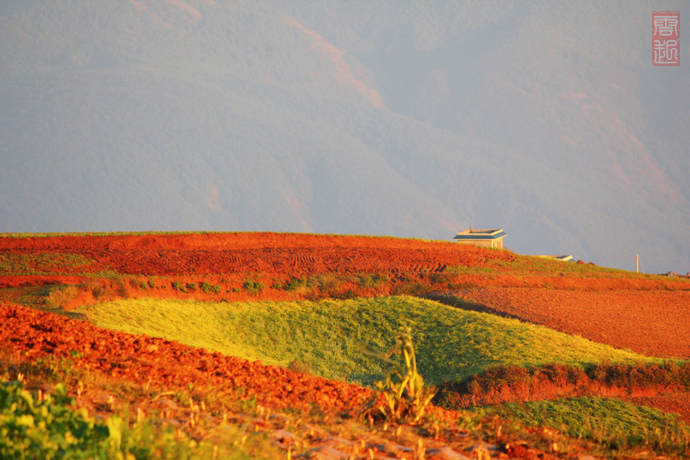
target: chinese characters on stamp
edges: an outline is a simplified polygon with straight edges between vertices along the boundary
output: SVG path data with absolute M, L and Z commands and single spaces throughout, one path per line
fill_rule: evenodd
M 652 38 L 653 46 L 653 66 L 680 66 L 680 11 L 656 11 L 652 13 L 652 24 L 653 34 Z

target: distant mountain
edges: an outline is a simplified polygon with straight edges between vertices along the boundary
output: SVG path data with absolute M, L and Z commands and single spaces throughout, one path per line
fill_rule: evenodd
M 502 227 L 507 231 L 506 246 L 519 253 L 565 253 L 603 265 L 632 269 L 638 253 L 647 272 L 690 271 L 690 244 L 685 240 L 690 226 L 690 130 L 690 74 L 685 67 L 651 67 L 651 13 L 655 3 L 603 2 L 362 2 L 306 1 L 120 0 L 113 2 L 11 0 L 0 3 L 0 231 L 195 230 L 247 230 L 371 234 L 447 239 L 466 227 Z M 679 10 L 689 2 L 672 2 L 666 7 Z M 688 62 L 688 47 L 682 47 L 681 63 Z

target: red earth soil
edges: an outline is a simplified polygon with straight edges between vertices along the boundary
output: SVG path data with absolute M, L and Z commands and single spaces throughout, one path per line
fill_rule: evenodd
M 95 260 L 94 264 L 68 268 L 74 273 L 93 272 L 108 269 L 124 274 L 165 275 L 244 273 L 259 273 L 301 275 L 320 273 L 359 273 L 366 272 L 397 273 L 401 271 L 440 271 L 449 266 L 480 266 L 488 260 L 512 260 L 516 257 L 512 253 L 495 251 L 488 253 L 473 246 L 405 239 L 324 235 L 257 233 L 239 233 L 235 234 L 206 234 L 82 237 L 74 236 L 35 238 L 0 238 L 0 252 L 19 254 L 47 252 L 80 254 Z
M 78 284 L 82 279 L 77 274 L 107 271 L 128 275 L 183 277 L 215 276 L 221 278 L 242 280 L 247 274 L 260 274 L 267 280 L 329 273 L 343 275 L 366 273 L 384 274 L 394 279 L 405 276 L 445 272 L 450 267 L 481 267 L 514 261 L 519 257 L 508 251 L 492 251 L 474 246 L 447 242 L 434 242 L 397 238 L 303 234 L 253 233 L 210 233 L 206 234 L 177 234 L 33 237 L 22 238 L 0 237 L 0 254 L 33 255 L 44 253 L 81 255 L 92 261 L 84 265 L 55 265 L 41 268 L 42 275 L 19 275 L 7 273 L 0 277 L 0 287 L 10 287 L 55 284 Z M 475 286 L 540 287 L 575 290 L 666 289 L 690 289 L 690 284 L 669 280 L 610 278 L 584 278 L 580 276 L 547 276 L 537 273 L 525 273 L 518 276 L 497 272 L 489 276 L 472 274 L 454 276 Z M 286 297 L 284 293 L 273 292 L 258 298 L 280 300 Z
M 496 312 L 505 314 L 529 322 L 542 325 L 572 335 L 579 335 L 596 342 L 608 344 L 617 348 L 626 348 L 645 355 L 667 358 L 690 358 L 690 291 L 655 291 L 635 290 L 613 291 L 578 291 L 547 289 L 513 288 L 488 288 L 456 291 L 455 295 L 471 303 L 487 307 Z
M 514 260 L 519 256 L 507 251 L 492 251 L 467 245 L 406 239 L 325 235 L 258 233 L 211 234 L 75 236 L 18 238 L 0 237 L 0 255 L 55 253 L 83 255 L 92 261 L 84 265 L 43 267 L 44 275 L 0 275 L 0 287 L 34 286 L 48 284 L 76 284 L 94 277 L 79 274 L 104 271 L 143 276 L 165 276 L 187 282 L 196 282 L 201 277 L 240 283 L 248 273 L 261 274 L 266 280 L 326 273 L 344 274 L 371 273 L 386 274 L 393 278 L 426 273 L 447 273 L 447 267 L 481 267 Z M 580 276 L 545 276 L 539 273 L 504 274 L 494 272 L 487 275 L 472 274 L 456 276 L 455 280 L 478 287 L 455 292 L 459 296 L 481 308 L 601 342 L 653 356 L 690 358 L 690 316 L 686 313 L 690 302 L 690 284 L 671 280 L 628 278 L 588 278 Z M 4 307 L 0 332 L 0 346 L 11 337 L 10 347 L 30 351 L 29 355 L 55 354 L 68 357 L 71 350 L 84 351 L 81 365 L 131 379 L 153 378 L 162 385 L 174 386 L 196 381 L 246 388 L 249 395 L 261 389 L 263 403 L 280 407 L 291 405 L 346 411 L 355 408 L 369 391 L 337 382 L 332 382 L 194 349 L 159 339 L 136 337 L 98 329 L 91 325 L 16 307 Z M 135 292 L 134 296 L 199 297 L 202 293 L 184 294 L 167 289 Z M 280 300 L 287 297 L 286 291 L 268 288 L 256 298 Z M 231 300 L 243 300 L 249 295 L 228 295 Z M 271 385 L 274 381 L 287 382 L 284 386 Z M 6 300 L 16 294 L 2 293 Z
M 234 391 L 239 400 L 250 401 L 270 413 L 274 410 L 289 409 L 326 418 L 333 416 L 351 417 L 373 393 L 370 389 L 266 365 L 192 347 L 172 341 L 99 328 L 85 321 L 74 320 L 64 316 L 0 302 L 0 346 L 4 355 L 14 355 L 24 362 L 46 357 L 64 358 L 71 361 L 76 369 L 82 369 L 108 376 L 113 382 L 126 381 L 154 389 L 162 396 L 171 391 L 188 391 L 191 384 L 196 389 Z M 357 443 L 333 435 L 317 426 L 307 424 L 308 432 L 316 431 L 317 437 L 311 444 L 312 449 L 302 456 L 308 458 L 404 458 L 417 451 L 409 447 L 410 441 L 401 440 L 394 427 L 364 434 L 352 433 Z M 424 458 L 433 459 L 463 458 L 457 452 L 471 453 L 502 448 L 467 436 L 467 432 L 454 428 L 461 413 L 430 406 L 426 411 L 436 420 L 445 420 L 449 426 L 432 438 L 424 437 Z M 231 419 L 256 431 L 268 431 L 270 437 L 284 449 L 293 444 L 296 436 L 280 428 L 281 414 L 260 419 L 233 414 Z M 558 457 L 528 446 L 524 440 L 502 446 L 510 458 L 549 459 Z M 153 398 L 145 407 L 162 407 L 164 414 L 181 409 L 172 400 Z M 98 390 L 92 391 L 96 395 L 89 400 L 81 399 L 86 405 L 108 405 L 112 399 L 103 394 L 100 403 Z M 366 455 L 357 454 L 356 446 L 361 445 Z M 422 439 L 412 437 L 420 447 Z M 540 437 L 550 438 L 546 430 Z M 296 431 L 298 422 L 293 422 Z
M 74 320 L 63 316 L 4 303 L 0 308 L 0 344 L 9 348 L 11 352 L 34 359 L 47 356 L 70 358 L 74 352 L 83 353 L 83 357 L 74 360 L 75 366 L 106 373 L 112 377 L 142 383 L 149 383 L 152 388 L 186 389 L 188 384 L 209 388 L 218 387 L 243 389 L 245 399 L 257 398 L 257 402 L 275 409 L 291 408 L 306 411 L 317 409 L 326 413 L 337 412 L 350 412 L 357 409 L 372 394 L 371 390 L 341 382 L 289 371 L 285 369 L 211 352 L 158 338 L 130 334 L 99 328 L 85 321 Z
M 664 411 L 679 414 L 686 422 L 690 424 L 690 393 L 684 392 L 685 393 L 666 394 L 625 398 L 621 399 L 627 399 L 635 404 L 647 406 L 663 410 Z

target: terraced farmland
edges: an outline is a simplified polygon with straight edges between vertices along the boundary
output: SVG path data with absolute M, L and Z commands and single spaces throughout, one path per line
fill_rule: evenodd
M 523 256 L 508 251 L 483 249 L 444 242 L 351 236 L 254 233 L 203 234 L 5 235 L 0 238 L 0 343 L 4 344 L 0 374 L 5 381 L 21 380 L 49 392 L 60 381 L 78 404 L 106 418 L 118 415 L 128 420 L 132 439 L 143 436 L 135 427 L 147 420 L 153 431 L 177 425 L 179 440 L 192 452 L 225 452 L 231 455 L 269 458 L 276 453 L 317 457 L 326 447 L 353 458 L 399 457 L 447 458 L 451 450 L 475 457 L 483 455 L 476 442 L 488 442 L 491 457 L 567 456 L 585 452 L 600 455 L 629 455 L 646 450 L 678 457 L 688 452 L 687 426 L 678 417 L 688 417 L 687 392 L 690 382 L 687 341 L 690 320 L 684 312 L 690 290 L 688 281 Z M 389 366 L 361 355 L 363 344 L 382 351 L 393 349 L 399 325 L 412 325 L 419 371 L 428 383 L 439 386 L 439 397 L 422 425 L 396 427 L 393 422 L 359 420 L 356 413 Z M 554 407 L 574 407 L 558 398 L 617 397 L 666 411 L 666 416 L 639 415 L 645 429 L 601 435 L 572 426 L 557 427 L 536 412 L 508 410 L 507 401 L 546 401 Z M 234 436 L 229 446 L 217 437 L 218 429 L 252 425 L 255 434 L 245 449 Z M 482 417 L 447 408 L 472 400 L 498 403 Z M 604 402 L 610 418 L 631 410 L 628 406 Z M 554 435 L 565 448 L 554 448 Z

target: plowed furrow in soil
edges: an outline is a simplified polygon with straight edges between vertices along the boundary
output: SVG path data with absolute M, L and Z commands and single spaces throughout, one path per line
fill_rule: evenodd
M 74 360 L 75 366 L 104 372 L 116 378 L 149 383 L 152 387 L 169 389 L 186 388 L 188 384 L 207 388 L 220 387 L 237 389 L 244 399 L 255 397 L 264 406 L 278 409 L 291 408 L 307 411 L 317 409 L 325 413 L 350 412 L 357 409 L 371 394 L 370 390 L 341 382 L 291 372 L 282 368 L 265 366 L 260 363 L 214 353 L 158 338 L 127 334 L 116 331 L 101 329 L 89 323 L 10 304 L 0 305 L 0 343 L 16 353 L 25 354 L 32 358 L 51 356 L 69 358 L 72 352 L 82 352 L 84 357 Z
M 279 255 L 261 250 L 243 249 L 245 250 L 211 252 L 201 251 L 154 251 L 140 250 L 134 251 L 88 252 L 87 256 L 97 260 L 100 267 L 107 268 L 126 274 L 159 275 L 180 275 L 192 273 L 213 273 L 217 274 L 256 271 L 272 272 L 278 274 L 312 274 L 328 272 L 350 274 L 362 272 L 383 272 L 390 273 L 396 270 L 419 272 L 436 272 L 447 266 L 467 264 L 466 254 L 462 252 L 423 251 L 410 255 L 403 250 L 389 249 L 363 249 L 355 251 L 346 249 L 328 250 L 318 248 L 313 250 L 315 254 L 305 255 L 293 250 L 282 251 Z M 428 260 L 442 260 L 431 265 Z
M 391 272 L 395 270 L 436 271 L 442 266 L 469 265 L 485 263 L 486 253 L 476 248 L 465 245 L 443 244 L 413 240 L 319 235 L 249 233 L 237 234 L 131 235 L 84 237 L 71 236 L 36 238 L 0 238 L 0 248 L 13 253 L 67 252 L 84 255 L 97 261 L 88 271 L 108 269 L 127 274 L 160 275 L 189 274 L 193 265 L 195 273 L 213 273 L 217 274 L 255 270 L 273 271 L 277 274 L 311 274 L 323 272 L 349 273 L 368 272 Z M 496 252 L 491 254 L 492 259 L 510 261 L 515 256 L 507 252 Z
M 521 288 L 488 288 L 457 291 L 456 295 L 472 302 L 532 323 L 543 325 L 570 334 L 580 335 L 593 341 L 607 344 L 619 348 L 626 348 L 645 355 L 667 358 L 690 358 L 690 326 L 690 315 L 687 310 L 690 303 L 690 291 L 644 291 L 638 290 L 616 291 L 572 291 L 544 289 L 540 290 Z

